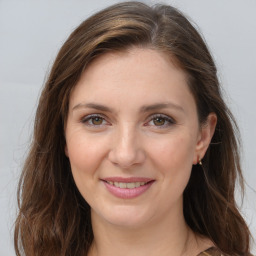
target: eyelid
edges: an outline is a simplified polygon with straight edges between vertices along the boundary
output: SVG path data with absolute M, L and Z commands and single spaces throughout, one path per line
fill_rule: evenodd
M 145 126 L 151 126 L 147 124 L 152 121 L 154 120 L 152 119 L 158 118 L 159 118 L 159 117 L 164 119 L 164 120 L 168 122 L 168 123 L 161 126 L 151 125 L 154 126 L 160 129 L 163 128 L 165 128 L 172 125 L 176 124 L 176 123 L 175 119 L 171 117 L 168 115 L 160 113 L 156 113 L 158 114 L 153 114 L 148 117 Z
M 80 121 L 82 123 L 88 126 L 99 127 L 106 125 L 109 125 L 110 124 L 107 120 L 106 116 L 102 114 L 96 113 L 92 113 L 94 114 L 90 114 L 82 117 Z M 101 118 L 108 124 L 95 125 L 86 123 L 90 120 L 90 119 L 95 118 L 97 117 Z
M 144 126 L 153 126 L 159 129 L 164 128 L 165 128 L 174 124 L 176 124 L 176 122 L 174 118 L 162 113 L 155 113 L 157 114 L 152 114 L 147 118 L 145 124 L 144 122 Z M 111 124 L 108 120 L 108 119 L 104 114 L 98 113 L 92 113 L 94 114 L 90 114 L 83 116 L 79 121 L 85 125 L 93 127 L 99 127 L 107 125 L 111 125 Z M 165 125 L 160 125 L 158 125 L 160 126 L 148 124 L 156 118 L 163 118 L 167 123 L 163 124 Z M 88 123 L 89 120 L 97 117 L 102 118 L 105 123 L 97 125 L 91 124 Z

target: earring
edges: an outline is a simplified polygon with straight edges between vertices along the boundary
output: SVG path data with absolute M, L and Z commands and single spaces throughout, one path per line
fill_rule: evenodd
M 197 161 L 199 165 L 203 166 L 202 165 L 202 161 L 198 155 L 198 161 Z

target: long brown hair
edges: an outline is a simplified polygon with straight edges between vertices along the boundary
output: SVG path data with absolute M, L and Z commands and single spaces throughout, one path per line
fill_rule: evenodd
M 235 184 L 238 178 L 243 188 L 243 178 L 240 167 L 238 135 L 237 127 L 233 118 L 222 98 L 215 65 L 205 43 L 197 31 L 185 17 L 176 9 L 170 6 L 162 5 L 157 5 L 153 7 L 137 2 L 126 2 L 114 5 L 94 15 L 82 23 L 70 36 L 60 50 L 51 70 L 49 77 L 42 92 L 35 119 L 34 133 L 29 154 L 25 163 L 19 185 L 18 196 L 19 213 L 15 224 L 15 247 L 17 255 L 35 256 L 86 255 L 93 239 L 93 235 L 90 217 L 90 207 L 77 190 L 71 173 L 69 161 L 64 152 L 65 144 L 64 129 L 68 111 L 70 94 L 87 65 L 96 57 L 110 51 L 121 51 L 134 46 L 151 48 L 169 55 L 171 59 L 175 60 L 187 75 L 189 87 L 196 100 L 199 120 L 202 125 L 210 112 L 216 113 L 218 120 L 217 127 L 210 146 L 203 161 L 203 167 L 197 165 L 193 166 L 190 180 L 184 192 L 184 215 L 187 223 L 193 231 L 212 240 L 219 249 L 226 255 L 249 255 L 249 247 L 250 233 L 246 224 L 239 212 L 234 197 Z

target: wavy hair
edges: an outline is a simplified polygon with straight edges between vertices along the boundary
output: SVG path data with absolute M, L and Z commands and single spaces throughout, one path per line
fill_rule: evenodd
M 193 231 L 212 240 L 217 247 L 226 255 L 239 256 L 249 256 L 250 232 L 237 207 L 234 196 L 235 185 L 238 178 L 243 191 L 243 178 L 240 166 L 238 132 L 236 124 L 232 115 L 224 102 L 222 97 L 215 64 L 203 39 L 194 27 L 180 11 L 173 7 L 165 5 L 156 5 L 152 7 L 139 2 L 124 2 L 107 8 L 90 17 L 74 30 L 60 50 L 53 65 L 40 97 L 35 119 L 33 139 L 31 143 L 30 151 L 25 162 L 19 184 L 18 195 L 18 202 L 19 212 L 16 220 L 14 237 L 16 254 L 30 256 L 62 256 L 66 255 L 81 256 L 87 254 L 93 239 L 90 215 L 90 207 L 80 194 L 77 189 L 72 176 L 69 161 L 64 152 L 65 144 L 64 129 L 67 117 L 70 95 L 81 75 L 91 61 L 101 55 L 113 51 L 122 51 L 132 47 L 147 47 L 164 53 L 177 63 L 187 76 L 188 85 L 196 101 L 199 120 L 201 124 L 205 121 L 210 112 L 216 113 L 218 120 L 216 129 L 210 145 L 203 160 L 203 169 L 199 166 L 193 166 L 190 180 L 184 192 L 184 214 L 186 222 Z

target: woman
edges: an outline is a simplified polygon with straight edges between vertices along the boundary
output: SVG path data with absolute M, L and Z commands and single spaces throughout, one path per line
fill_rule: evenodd
M 36 115 L 33 142 L 20 180 L 19 199 L 19 214 L 16 221 L 15 234 L 15 245 L 17 256 L 23 251 L 25 255 L 201 255 L 250 255 L 249 248 L 250 232 L 235 203 L 234 190 L 237 177 L 243 187 L 243 177 L 241 172 L 235 121 L 222 99 L 214 62 L 204 42 L 196 30 L 178 10 L 170 6 L 158 5 L 153 8 L 138 2 L 127 2 L 112 6 L 94 15 L 85 21 L 72 33 L 59 52 L 41 96 Z

